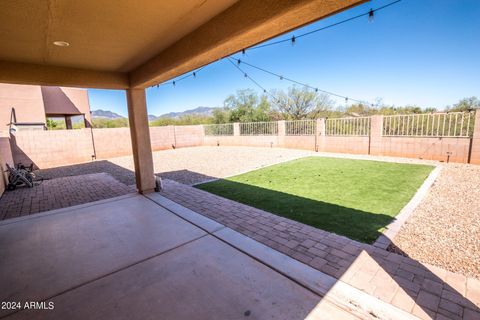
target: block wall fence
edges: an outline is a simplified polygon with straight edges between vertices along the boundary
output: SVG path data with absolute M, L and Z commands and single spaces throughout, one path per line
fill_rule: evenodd
M 340 153 L 365 154 L 416 158 L 464 163 L 480 164 L 480 111 L 475 114 L 475 124 L 472 137 L 399 137 L 382 135 L 383 116 L 374 116 L 370 118 L 370 131 L 368 135 L 351 136 L 326 135 L 326 119 L 317 119 L 315 133 L 310 135 L 285 135 L 285 121 L 277 122 L 278 132 L 273 135 L 241 135 L 238 123 L 233 124 L 233 135 L 213 136 L 206 135 L 203 125 L 151 127 L 150 132 L 152 151 L 195 146 L 239 146 L 280 147 Z M 48 168 L 114 157 L 131 155 L 132 151 L 129 128 L 113 128 L 111 129 L 89 129 L 38 131 L 19 131 L 11 135 L 6 132 L 0 132 L 0 158 L 2 170 L 5 162 L 29 164 L 33 162 L 38 168 Z M 4 181 L 0 181 L 0 191 L 4 186 Z

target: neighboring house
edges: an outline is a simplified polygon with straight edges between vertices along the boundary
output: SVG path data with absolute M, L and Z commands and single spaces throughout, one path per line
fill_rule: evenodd
M 70 129 L 74 128 L 75 124 L 79 127 L 90 127 L 91 123 L 90 108 L 87 89 L 24 85 L 0 84 L 0 131 L 6 130 L 47 129 L 47 121 L 51 124 L 53 123 L 61 128 Z

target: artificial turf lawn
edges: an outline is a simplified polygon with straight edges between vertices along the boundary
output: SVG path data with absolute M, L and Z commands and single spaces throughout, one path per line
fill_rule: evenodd
M 236 201 L 325 230 L 346 236 L 353 239 L 368 243 L 374 242 L 384 227 L 389 224 L 412 197 L 432 170 L 434 166 L 392 163 L 373 161 L 318 157 L 308 157 L 253 171 L 230 178 L 198 185 L 196 187 L 214 194 Z

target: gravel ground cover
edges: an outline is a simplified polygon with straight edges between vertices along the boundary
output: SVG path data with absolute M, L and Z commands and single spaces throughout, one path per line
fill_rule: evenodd
M 448 164 L 443 167 L 439 176 L 427 195 L 405 223 L 393 240 L 393 245 L 390 250 L 405 254 L 414 259 L 442 267 L 451 271 L 460 273 L 480 279 L 480 166 L 455 164 Z
M 165 178 L 189 185 L 205 182 L 214 179 L 228 177 L 271 165 L 308 156 L 319 156 L 358 159 L 376 160 L 390 162 L 427 164 L 436 163 L 431 161 L 377 156 L 356 155 L 314 152 L 313 151 L 277 148 L 245 147 L 196 147 L 167 150 L 153 152 L 155 172 Z M 133 159 L 132 155 L 102 160 L 47 169 L 37 170 L 37 177 L 44 179 L 49 179 L 95 173 L 107 173 L 126 185 L 135 185 L 135 180 Z
M 154 152 L 153 156 L 155 172 L 165 178 L 189 185 L 234 175 L 266 166 L 307 156 L 311 155 L 316 153 L 309 151 L 289 149 L 273 148 L 231 147 L 192 147 Z M 129 170 L 133 170 L 133 158 L 129 156 L 110 159 L 108 161 L 117 166 L 125 168 Z

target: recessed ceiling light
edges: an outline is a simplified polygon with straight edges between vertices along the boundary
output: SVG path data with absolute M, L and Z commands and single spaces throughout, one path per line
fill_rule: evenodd
M 53 44 L 60 47 L 68 47 L 70 44 L 68 42 L 64 41 L 54 41 Z

